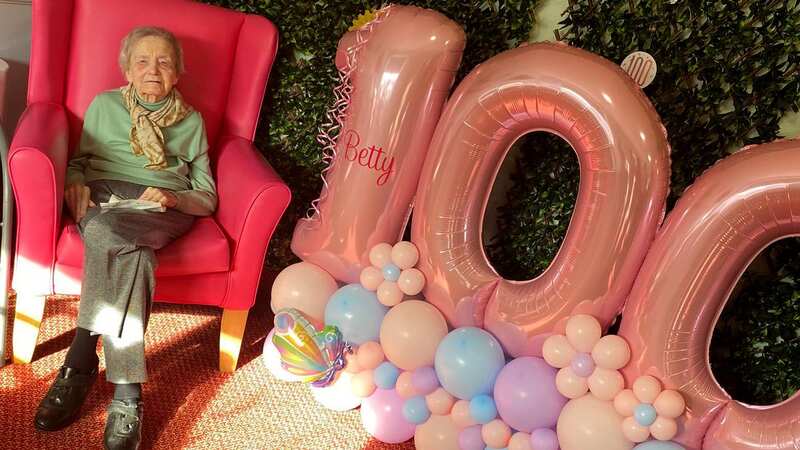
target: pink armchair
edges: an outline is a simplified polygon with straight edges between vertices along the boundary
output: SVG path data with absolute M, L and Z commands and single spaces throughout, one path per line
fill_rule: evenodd
M 33 5 L 33 30 L 27 111 L 22 115 L 8 154 L 9 171 L 17 204 L 17 241 L 12 285 L 17 294 L 12 346 L 16 363 L 28 363 L 32 359 L 47 297 L 53 294 L 80 294 L 83 245 L 74 223 L 62 210 L 66 162 L 78 143 L 84 112 L 96 93 L 125 84 L 116 62 L 122 37 L 135 26 L 154 25 L 170 29 L 183 43 L 187 73 L 179 80 L 178 89 L 204 117 L 220 203 L 214 216 L 199 218 L 190 232 L 158 252 L 156 301 L 220 306 L 223 310 L 220 339 L 220 370 L 232 373 L 235 369 L 249 308 L 253 306 L 269 240 L 290 200 L 290 190 L 253 146 L 252 142 L 270 69 L 277 49 L 278 37 L 275 25 L 263 18 L 183 0 L 34 0 Z

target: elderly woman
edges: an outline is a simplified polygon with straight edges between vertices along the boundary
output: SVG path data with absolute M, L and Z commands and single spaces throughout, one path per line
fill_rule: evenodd
M 65 202 L 80 231 L 85 247 L 84 272 L 76 335 L 68 351 L 64 364 L 36 413 L 35 427 L 48 431 L 60 429 L 74 422 L 98 372 L 97 339 L 103 335 L 107 381 L 115 384 L 115 393 L 108 410 L 105 438 L 106 448 L 137 449 L 141 435 L 142 409 L 141 383 L 147 381 L 144 340 L 154 289 L 155 251 L 187 232 L 193 224 L 194 216 L 212 215 L 217 203 L 215 184 L 210 171 L 203 119 L 182 98 L 175 85 L 184 69 L 181 46 L 173 34 L 161 28 L 143 27 L 134 29 L 123 39 L 119 61 L 128 85 L 98 94 L 86 110 L 79 149 L 69 162 L 65 194 Z M 119 200 L 157 201 L 156 209 L 112 208 L 102 204 Z

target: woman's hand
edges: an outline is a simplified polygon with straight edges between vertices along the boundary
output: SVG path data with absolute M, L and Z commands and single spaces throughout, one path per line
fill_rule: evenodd
M 139 200 L 144 200 L 157 202 L 166 207 L 173 208 L 177 205 L 177 196 L 171 191 L 166 189 L 153 187 L 148 187 L 139 198 Z
M 79 223 L 82 218 L 86 215 L 87 208 L 96 206 L 90 197 L 91 193 L 90 188 L 80 183 L 73 183 L 66 187 L 65 192 L 65 200 L 71 215 L 75 222 Z

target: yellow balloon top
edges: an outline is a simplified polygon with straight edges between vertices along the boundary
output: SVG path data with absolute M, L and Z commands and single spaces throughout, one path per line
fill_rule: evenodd
M 374 19 L 376 10 L 366 10 L 366 11 L 353 20 L 353 24 L 347 31 L 353 31 L 363 26 Z

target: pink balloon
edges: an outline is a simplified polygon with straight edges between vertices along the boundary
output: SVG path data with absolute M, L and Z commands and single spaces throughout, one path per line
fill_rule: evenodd
M 669 147 L 658 115 L 643 92 L 618 65 L 599 56 L 563 44 L 537 43 L 506 51 L 479 65 L 456 89 L 438 123 L 420 179 L 412 227 L 412 240 L 421 252 L 418 267 L 425 275 L 424 297 L 439 308 L 454 326 L 483 325 L 494 334 L 512 356 L 541 356 L 543 341 L 553 332 L 563 332 L 566 317 L 582 313 L 597 317 L 604 326 L 619 312 L 663 215 L 669 180 Z M 549 268 L 539 277 L 526 283 L 501 279 L 486 258 L 481 237 L 484 208 L 498 169 L 512 144 L 524 134 L 537 129 L 549 131 L 564 137 L 576 151 L 581 167 L 581 182 L 575 209 L 563 246 Z
M 361 407 L 361 416 L 364 427 L 371 436 L 385 443 L 399 443 L 414 437 L 415 425 L 405 420 L 402 412 L 404 399 L 399 396 L 395 390 L 377 389 L 371 396 L 363 400 Z
M 360 270 L 369 264 L 368 252 L 376 243 L 396 241 L 401 234 L 410 210 L 421 168 L 435 126 L 459 65 L 465 41 L 464 32 L 457 24 L 438 12 L 411 6 L 393 5 L 378 12 L 374 20 L 359 29 L 345 34 L 339 43 L 336 64 L 341 71 L 351 71 L 352 92 L 342 127 L 336 140 L 333 159 L 316 211 L 311 218 L 298 221 L 291 244 L 292 251 L 302 259 L 325 267 L 336 279 L 351 283 L 358 282 Z
M 794 449 L 800 445 L 800 392 L 780 404 L 768 407 L 747 405 L 734 401 L 715 381 L 708 359 L 708 348 L 717 318 L 741 274 L 755 256 L 770 243 L 782 238 L 800 234 L 800 173 L 799 168 L 800 140 L 785 140 L 743 149 L 719 162 L 700 176 L 683 195 L 667 218 L 644 262 L 628 299 L 619 333 L 630 345 L 633 358 L 622 372 L 629 384 L 641 375 L 652 375 L 668 389 L 679 390 L 686 402 L 686 413 L 677 419 L 679 434 L 674 440 L 688 448 L 753 450 L 760 449 Z M 671 425 L 663 423 L 659 430 L 668 436 Z

